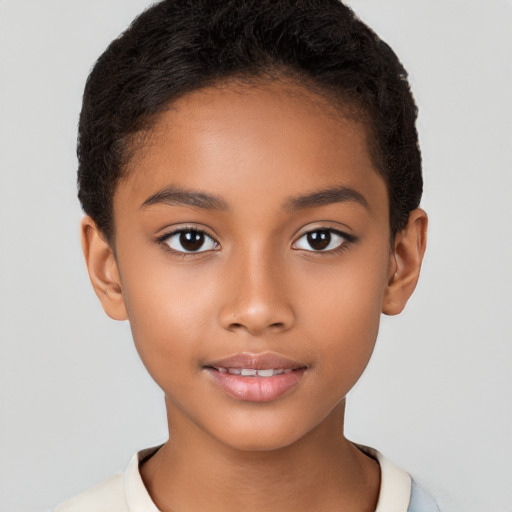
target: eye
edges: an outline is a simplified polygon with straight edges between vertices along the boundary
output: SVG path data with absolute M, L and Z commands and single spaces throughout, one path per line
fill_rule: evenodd
M 340 248 L 347 242 L 353 241 L 354 237 L 332 229 L 317 229 L 304 234 L 294 244 L 294 248 L 303 250 L 319 252 L 326 252 Z
M 203 231 L 195 229 L 182 229 L 164 236 L 159 241 L 167 245 L 174 251 L 184 253 L 195 253 L 208 251 L 217 249 L 218 243 Z

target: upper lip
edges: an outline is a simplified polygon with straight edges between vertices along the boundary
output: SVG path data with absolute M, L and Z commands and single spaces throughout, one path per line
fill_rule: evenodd
M 207 363 L 205 367 L 224 368 L 241 368 L 261 370 L 268 369 L 291 369 L 306 368 L 308 365 L 273 352 L 259 353 L 261 354 L 244 353 L 236 354 L 225 358 L 212 361 Z

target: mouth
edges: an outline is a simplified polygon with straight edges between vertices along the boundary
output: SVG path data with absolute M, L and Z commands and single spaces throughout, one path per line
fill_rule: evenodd
M 309 366 L 274 353 L 254 354 L 243 353 L 209 363 L 203 367 L 208 373 L 216 386 L 234 399 L 249 402 L 267 402 L 275 400 L 290 392 L 298 385 Z
M 227 368 L 223 367 L 213 367 L 213 369 L 221 373 L 227 373 L 233 375 L 239 375 L 243 377 L 271 377 L 283 374 L 290 373 L 295 370 L 291 368 L 285 368 L 275 369 L 271 368 L 267 369 L 243 368 L 239 368 L 231 367 Z

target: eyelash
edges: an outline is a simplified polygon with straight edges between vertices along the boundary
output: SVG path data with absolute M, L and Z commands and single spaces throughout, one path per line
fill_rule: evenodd
M 166 249 L 174 253 L 182 255 L 196 255 L 213 250 L 217 250 L 217 248 L 220 244 L 207 232 L 201 228 L 193 227 L 181 227 L 158 237 L 156 241 L 159 245 L 164 245 Z M 211 249 L 192 251 L 182 251 L 174 249 L 167 243 L 172 237 L 185 233 L 194 233 L 202 235 L 210 240 L 215 244 L 215 248 Z M 353 243 L 358 239 L 355 236 L 333 228 L 318 227 L 318 228 L 310 230 L 302 234 L 293 244 L 294 246 L 301 240 L 311 234 L 321 232 L 327 232 L 332 235 L 333 234 L 342 238 L 343 240 L 337 247 L 327 250 L 321 250 L 293 248 L 296 250 L 301 250 L 312 253 L 318 253 L 335 254 L 347 249 L 348 245 Z
M 315 250 L 301 249 L 299 248 L 295 250 L 303 250 L 306 252 L 317 254 L 318 253 L 332 254 L 336 254 L 342 251 L 347 249 L 350 244 L 354 243 L 357 239 L 355 236 L 333 228 L 327 227 L 320 227 L 310 230 L 304 233 L 295 241 L 293 245 L 297 244 L 300 240 L 314 233 L 323 232 L 328 232 L 332 237 L 332 234 L 339 236 L 342 240 L 340 244 L 336 247 L 332 249 L 326 250 Z
M 194 233 L 202 235 L 206 238 L 210 239 L 214 243 L 216 247 L 220 245 L 209 233 L 204 230 L 200 228 L 194 227 L 180 227 L 157 238 L 157 243 L 161 245 L 165 246 L 166 250 L 179 254 L 184 255 L 195 255 L 200 254 L 205 252 L 209 252 L 209 250 L 185 251 L 180 251 L 172 248 L 167 242 L 173 237 L 180 234 L 189 233 Z

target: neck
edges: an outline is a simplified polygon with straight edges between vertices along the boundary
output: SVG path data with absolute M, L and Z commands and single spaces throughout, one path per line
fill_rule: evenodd
M 216 440 L 195 425 L 184 419 L 168 405 L 170 439 L 157 453 L 141 466 L 141 476 L 154 502 L 162 512 L 207 510 L 211 512 L 227 512 L 243 510 L 249 512 L 293 510 L 297 512 L 343 510 L 349 512 L 369 512 L 375 510 L 379 488 L 379 464 L 361 452 L 343 436 L 344 401 L 318 426 L 295 442 L 285 447 L 264 451 L 239 450 Z

